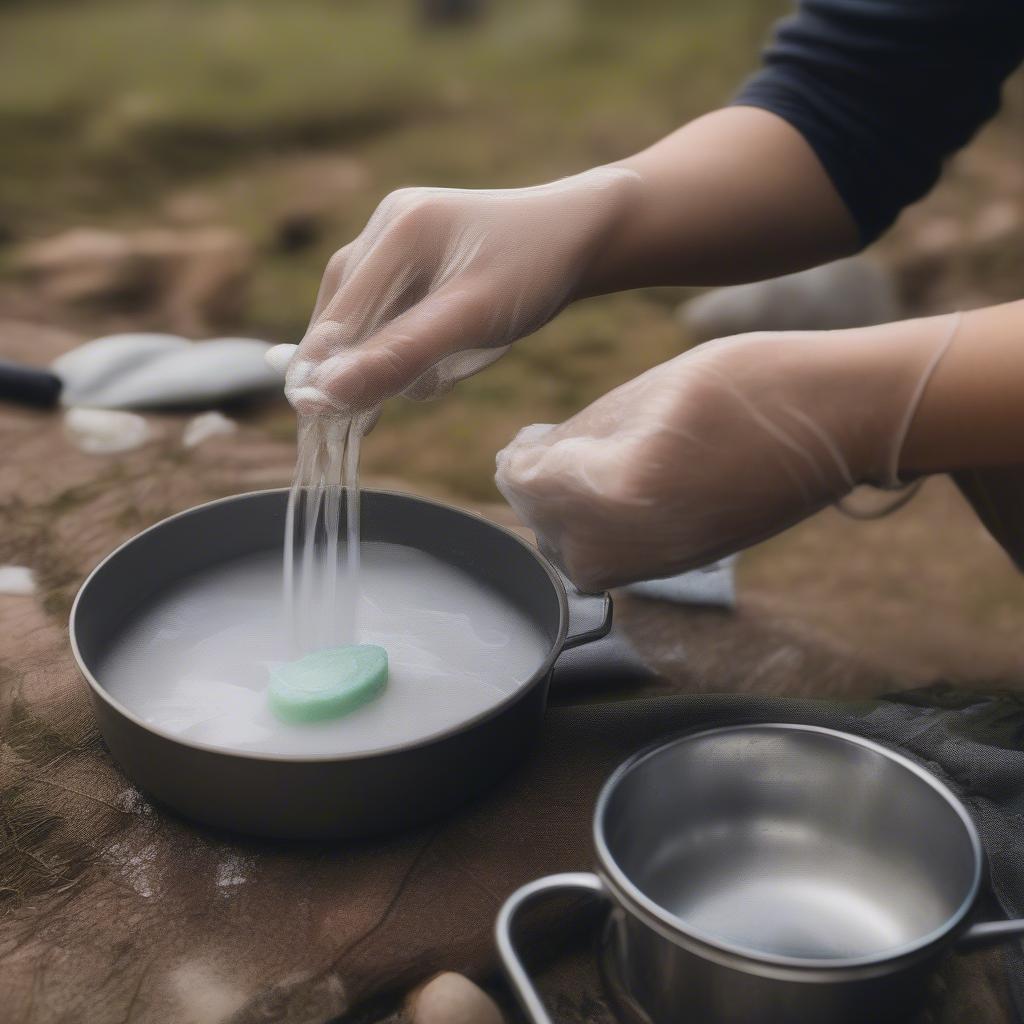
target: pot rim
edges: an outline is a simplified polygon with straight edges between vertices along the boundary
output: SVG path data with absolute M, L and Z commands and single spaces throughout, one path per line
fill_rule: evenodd
M 593 839 L 601 873 L 626 911 L 634 914 L 665 937 L 679 945 L 695 945 L 715 959 L 742 966 L 758 965 L 761 973 L 772 973 L 773 969 L 804 974 L 859 973 L 868 968 L 898 969 L 904 960 L 923 957 L 935 946 L 950 938 L 973 908 L 980 888 L 984 862 L 984 852 L 977 829 L 962 802 L 948 787 L 931 773 L 904 756 L 872 740 L 836 729 L 805 724 L 770 722 L 747 722 L 692 732 L 653 744 L 635 754 L 618 767 L 603 786 L 597 801 L 593 818 Z M 624 778 L 642 763 L 667 747 L 713 735 L 746 730 L 752 728 L 816 733 L 864 747 L 893 761 L 911 772 L 937 792 L 958 817 L 965 828 L 973 853 L 973 872 L 966 896 L 958 907 L 941 925 L 917 939 L 894 948 L 863 956 L 825 960 L 766 953 L 723 940 L 689 925 L 643 893 L 615 861 L 604 838 L 604 818 L 613 793 Z
M 290 754 L 272 754 L 186 739 L 146 722 L 110 694 L 95 677 L 85 662 L 78 645 L 76 623 L 79 606 L 92 580 L 124 550 L 145 535 L 156 531 L 174 521 L 216 506 L 268 494 L 287 494 L 289 488 L 267 488 L 211 500 L 173 514 L 135 534 L 106 555 L 91 571 L 78 589 L 69 616 L 69 634 L 71 650 L 78 669 L 96 698 L 139 728 L 171 743 L 211 754 L 250 761 L 297 764 L 358 762 L 427 747 L 466 731 L 506 711 L 549 674 L 564 645 L 569 625 L 568 601 L 564 585 L 555 570 L 540 552 L 513 531 L 478 514 L 441 501 L 399 491 L 363 489 L 361 493 L 381 495 L 425 503 L 478 521 L 511 538 L 535 559 L 548 576 L 555 592 L 559 607 L 559 629 L 545 658 L 531 676 L 498 703 L 448 728 L 415 741 L 348 754 L 316 755 Z

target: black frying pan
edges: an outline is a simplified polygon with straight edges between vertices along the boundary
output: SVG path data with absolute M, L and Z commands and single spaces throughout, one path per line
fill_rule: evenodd
M 401 830 L 440 815 L 491 785 L 522 758 L 539 732 L 554 662 L 562 651 L 605 636 L 611 625 L 610 597 L 587 597 L 568 590 L 559 574 L 537 551 L 513 533 L 479 517 L 448 505 L 398 493 L 363 491 L 361 525 L 364 540 L 393 542 L 420 548 L 499 590 L 550 639 L 549 651 L 535 674 L 495 708 L 429 740 L 356 755 L 302 759 L 222 750 L 176 738 L 142 722 L 105 691 L 98 666 L 140 609 L 170 586 L 221 561 L 282 547 L 287 491 L 282 489 L 239 495 L 210 503 L 171 517 L 141 533 L 108 556 L 84 582 L 70 614 L 70 637 L 77 664 L 89 685 L 102 735 L 122 769 L 153 797 L 192 819 L 239 832 L 294 838 L 352 837 Z

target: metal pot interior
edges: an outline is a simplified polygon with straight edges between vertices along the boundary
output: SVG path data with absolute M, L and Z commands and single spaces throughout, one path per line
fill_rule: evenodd
M 909 762 L 869 742 L 828 730 L 786 725 L 751 725 L 714 730 L 682 738 L 635 758 L 610 780 L 599 803 L 595 827 L 599 855 L 614 885 L 675 931 L 728 951 L 769 962 L 836 967 L 884 960 L 926 946 L 954 928 L 973 903 L 980 880 L 981 852 L 977 833 L 957 800 L 933 778 Z

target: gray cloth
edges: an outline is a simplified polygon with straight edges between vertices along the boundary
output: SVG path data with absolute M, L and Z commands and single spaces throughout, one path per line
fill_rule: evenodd
M 661 579 L 638 582 L 625 588 L 631 594 L 641 598 L 667 601 L 678 604 L 716 607 L 732 609 L 736 604 L 735 566 L 738 555 L 733 555 L 700 569 Z

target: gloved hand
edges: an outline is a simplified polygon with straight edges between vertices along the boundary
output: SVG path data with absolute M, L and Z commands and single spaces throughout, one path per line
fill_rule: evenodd
M 394 192 L 381 203 L 358 238 L 335 254 L 327 267 L 309 329 L 287 368 L 286 395 L 301 414 L 333 413 L 349 417 L 375 409 L 384 399 L 400 393 L 419 399 L 435 396 L 499 358 L 512 342 L 540 327 L 566 305 L 616 223 L 626 216 L 640 179 L 634 171 L 607 166 L 543 186 L 491 191 L 413 188 Z
M 943 317 L 925 331 L 887 324 L 887 334 L 874 329 L 810 333 L 751 334 L 713 341 L 657 367 L 618 388 L 561 425 L 526 427 L 497 457 L 497 485 L 520 517 L 535 530 L 542 548 L 583 591 L 694 569 L 771 536 L 850 491 L 858 482 L 897 487 L 901 446 L 925 385 L 952 337 L 956 322 Z

